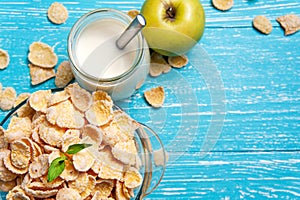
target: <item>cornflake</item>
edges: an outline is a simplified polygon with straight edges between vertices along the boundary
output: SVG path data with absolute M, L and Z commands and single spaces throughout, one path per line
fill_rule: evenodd
M 92 124 L 97 126 L 101 126 L 109 122 L 112 118 L 112 112 L 113 114 L 112 105 L 108 103 L 106 102 L 108 101 L 97 101 L 92 104 L 92 105 L 85 113 L 86 119 Z
M 31 178 L 38 178 L 46 174 L 48 170 L 49 166 L 48 159 L 49 159 L 49 155 L 47 154 L 43 154 L 35 158 L 34 159 L 32 163 L 31 163 L 29 167 L 29 171 L 28 171 Z
M 112 153 L 116 159 L 117 159 L 124 163 L 124 164 L 133 165 L 135 164 L 136 157 L 137 151 L 134 140 L 130 140 L 128 141 L 124 141 L 126 142 L 121 141 L 116 144 L 112 149 Z
M 79 152 L 73 155 L 73 162 L 74 168 L 80 172 L 85 172 L 89 170 L 93 165 L 95 160 L 94 156 L 88 151 L 85 149 L 84 149 Z
M 49 122 L 54 125 L 56 125 L 62 128 L 81 128 L 84 124 L 83 114 L 82 114 L 77 110 L 76 110 L 74 106 L 70 100 L 67 100 L 55 105 L 54 105 L 50 107 L 46 110 L 46 117 Z
M 16 180 L 8 181 L 4 181 L 0 180 L 0 191 L 7 192 L 9 192 L 11 190 L 17 185 Z
M 93 140 L 93 142 L 99 145 L 102 143 L 102 137 L 103 133 L 102 133 L 101 129 L 96 126 L 89 124 L 88 124 L 84 126 L 81 131 L 82 138 L 89 137 Z
M 183 55 L 179 55 L 181 56 L 169 56 L 168 58 L 168 62 L 172 67 L 177 68 L 181 68 L 187 65 L 188 64 L 188 60 L 187 56 Z
M 26 168 L 29 166 L 29 162 L 31 159 L 31 151 L 30 146 L 21 140 L 16 140 L 10 144 L 11 152 L 11 159 L 12 165 L 13 165 L 18 168 Z
M 234 4 L 234 0 L 212 0 L 212 3 L 215 8 L 222 11 L 226 11 L 232 8 L 233 4 Z
M 110 96 L 105 92 L 101 90 L 96 90 L 98 91 L 94 91 L 92 94 L 92 97 L 94 102 L 99 101 L 105 101 L 112 105 L 113 105 L 113 102 Z
M 4 111 L 6 111 L 12 109 L 16 98 L 16 93 L 15 89 L 11 87 L 7 87 L 7 88 L 3 90 L 0 94 L 0 109 Z
M 45 113 L 47 108 L 48 108 L 48 103 L 51 96 L 51 90 L 42 90 L 35 92 L 30 96 L 29 101 L 30 106 L 36 111 Z
M 7 53 L 8 52 L 2 49 L 0 49 L 0 68 L 1 70 L 5 69 L 8 65 L 10 61 L 9 54 Z
M 145 98 L 150 105 L 156 108 L 161 107 L 163 105 L 165 97 L 164 88 L 162 86 L 158 86 L 160 87 L 153 88 L 144 92 L 144 94 Z
M 28 171 L 28 167 L 23 168 L 19 168 L 15 167 L 12 163 L 11 157 L 11 153 L 9 150 L 9 152 L 4 159 L 4 164 L 7 169 L 13 173 L 16 174 L 20 175 L 21 174 L 26 174 Z
M 156 77 L 162 74 L 163 73 L 167 73 L 171 70 L 171 66 L 167 63 L 165 59 L 161 54 L 154 52 L 151 55 L 151 61 L 150 65 L 149 74 L 154 77 Z
M 129 10 L 127 13 L 127 15 L 131 17 L 133 20 L 140 12 L 138 10 L 134 9 L 133 10 Z
M 76 170 L 71 162 L 72 161 L 67 160 L 66 162 L 65 160 L 65 168 L 61 175 L 60 173 L 60 178 L 61 178 L 67 181 L 72 181 L 78 178 L 79 173 L 80 172 Z
M 52 48 L 47 44 L 40 42 L 35 42 L 30 45 L 29 50 L 28 58 L 31 63 L 40 67 L 47 68 L 53 68 L 57 63 L 58 59 L 56 54 L 54 53 Z
M 15 140 L 22 139 L 20 138 L 26 137 L 30 137 L 31 133 L 31 120 L 27 117 L 19 117 L 13 116 L 9 125 L 8 124 L 8 128 L 4 133 L 5 140 L 10 143 L 11 143 Z
M 77 84 L 73 84 L 72 87 L 68 87 L 67 89 L 71 97 L 71 100 L 73 104 L 78 110 L 83 112 L 87 111 L 90 107 L 92 103 L 92 95 L 87 91 L 83 89 Z
M 48 17 L 51 22 L 55 24 L 61 24 L 65 22 L 67 20 L 68 16 L 68 11 L 64 5 L 60 3 L 56 2 L 55 2 L 51 4 L 51 5 L 48 9 Z
M 29 93 L 22 93 L 20 94 L 19 94 L 15 100 L 14 107 L 13 105 L 14 108 L 24 101 L 28 99 L 29 98 L 31 94 Z
M 6 149 L 0 149 L 0 180 L 6 182 L 15 180 L 17 176 L 18 175 L 12 172 L 6 167 L 4 163 L 4 159 L 9 155 L 10 151 Z
M 124 185 L 129 188 L 133 188 L 132 189 L 137 187 L 142 184 L 142 177 L 138 170 L 135 168 L 134 167 L 130 167 L 125 173 L 124 178 Z
M 56 73 L 55 81 L 55 85 L 59 88 L 63 88 L 64 87 L 74 79 L 74 76 L 71 69 L 70 62 L 68 61 L 63 61 L 58 67 Z
M 107 198 L 111 193 L 114 187 L 114 183 L 113 180 L 98 180 L 92 192 L 91 193 L 94 197 L 97 196 L 99 198 Z
M 31 84 L 33 85 L 37 85 L 42 83 L 54 77 L 55 75 L 54 69 L 50 68 L 44 68 L 31 64 L 28 65 L 30 70 Z
M 255 29 L 256 29 L 262 33 L 266 34 L 270 34 L 272 31 L 272 25 L 270 21 L 267 17 L 263 16 L 256 16 L 253 20 L 253 25 Z
M 295 14 L 288 14 L 284 16 L 277 17 L 276 20 L 283 28 L 285 32 L 285 35 L 290 35 L 294 33 L 295 33 L 300 30 L 300 17 Z
M 79 193 L 76 189 L 68 188 L 63 188 L 58 191 L 56 196 L 56 200 L 80 200 L 82 199 Z

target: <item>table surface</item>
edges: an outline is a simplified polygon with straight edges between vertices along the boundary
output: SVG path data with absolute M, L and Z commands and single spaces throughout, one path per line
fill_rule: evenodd
M 244 0 L 236 1 L 232 9 L 226 12 L 217 11 L 208 0 L 201 0 L 206 13 L 206 28 L 202 39 L 188 55 L 190 63 L 182 69 L 174 69 L 168 74 L 155 78 L 148 78 L 144 86 L 130 98 L 117 103 L 135 119 L 150 126 L 159 134 L 170 156 L 164 177 L 158 188 L 146 198 L 153 199 L 264 199 L 269 198 L 292 199 L 300 199 L 300 122 L 300 32 L 289 36 L 284 36 L 284 32 L 276 21 L 276 17 L 291 13 L 300 14 L 300 0 L 276 0 L 272 1 Z M 61 1 L 69 10 L 69 18 L 65 24 L 55 25 L 49 22 L 46 16 L 47 10 L 52 1 L 48 0 L 0 0 L 0 48 L 9 51 L 11 60 L 7 69 L 0 71 L 0 81 L 4 87 L 14 87 L 18 93 L 31 92 L 41 89 L 47 89 L 55 87 L 53 79 L 37 86 L 31 86 L 30 81 L 27 56 L 29 45 L 35 41 L 41 41 L 53 46 L 59 58 L 59 63 L 67 59 L 67 37 L 71 27 L 80 16 L 89 11 L 98 8 L 116 8 L 125 12 L 132 9 L 140 9 L 144 0 L 105 0 L 87 1 L 81 0 Z M 142 97 L 144 91 L 158 85 L 165 86 L 166 98 L 163 108 L 158 109 L 151 108 Z M 264 35 L 252 28 L 252 19 L 258 15 L 266 15 L 271 21 L 274 29 L 270 35 Z M 0 119 L 8 113 L 0 111 Z

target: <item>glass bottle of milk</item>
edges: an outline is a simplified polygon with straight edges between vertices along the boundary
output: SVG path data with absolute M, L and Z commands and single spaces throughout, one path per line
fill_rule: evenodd
M 149 70 L 150 60 L 149 49 L 146 42 L 140 32 L 123 50 L 118 49 L 115 42 L 127 27 L 132 19 L 124 13 L 113 9 L 99 9 L 88 13 L 83 16 L 75 23 L 70 32 L 68 40 L 68 52 L 73 73 L 77 82 L 83 87 L 90 91 L 103 90 L 109 93 L 115 101 L 129 97 L 142 85 L 145 80 Z

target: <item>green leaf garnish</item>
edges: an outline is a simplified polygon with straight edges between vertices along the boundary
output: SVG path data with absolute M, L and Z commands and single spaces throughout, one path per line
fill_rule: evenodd
M 62 156 L 57 158 L 52 161 L 48 170 L 47 181 L 50 182 L 57 178 L 63 171 L 65 168 L 65 160 L 67 160 L 67 157 L 66 156 Z
M 67 151 L 65 152 L 68 154 L 75 154 L 82 150 L 91 146 L 93 145 L 91 144 L 73 144 L 75 145 L 71 145 L 69 146 Z

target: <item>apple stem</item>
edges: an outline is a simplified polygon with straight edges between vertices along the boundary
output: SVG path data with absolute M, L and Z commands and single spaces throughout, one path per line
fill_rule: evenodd
M 174 19 L 176 12 L 175 14 L 175 9 L 172 7 L 168 7 L 166 11 L 166 15 L 167 14 L 169 18 Z

